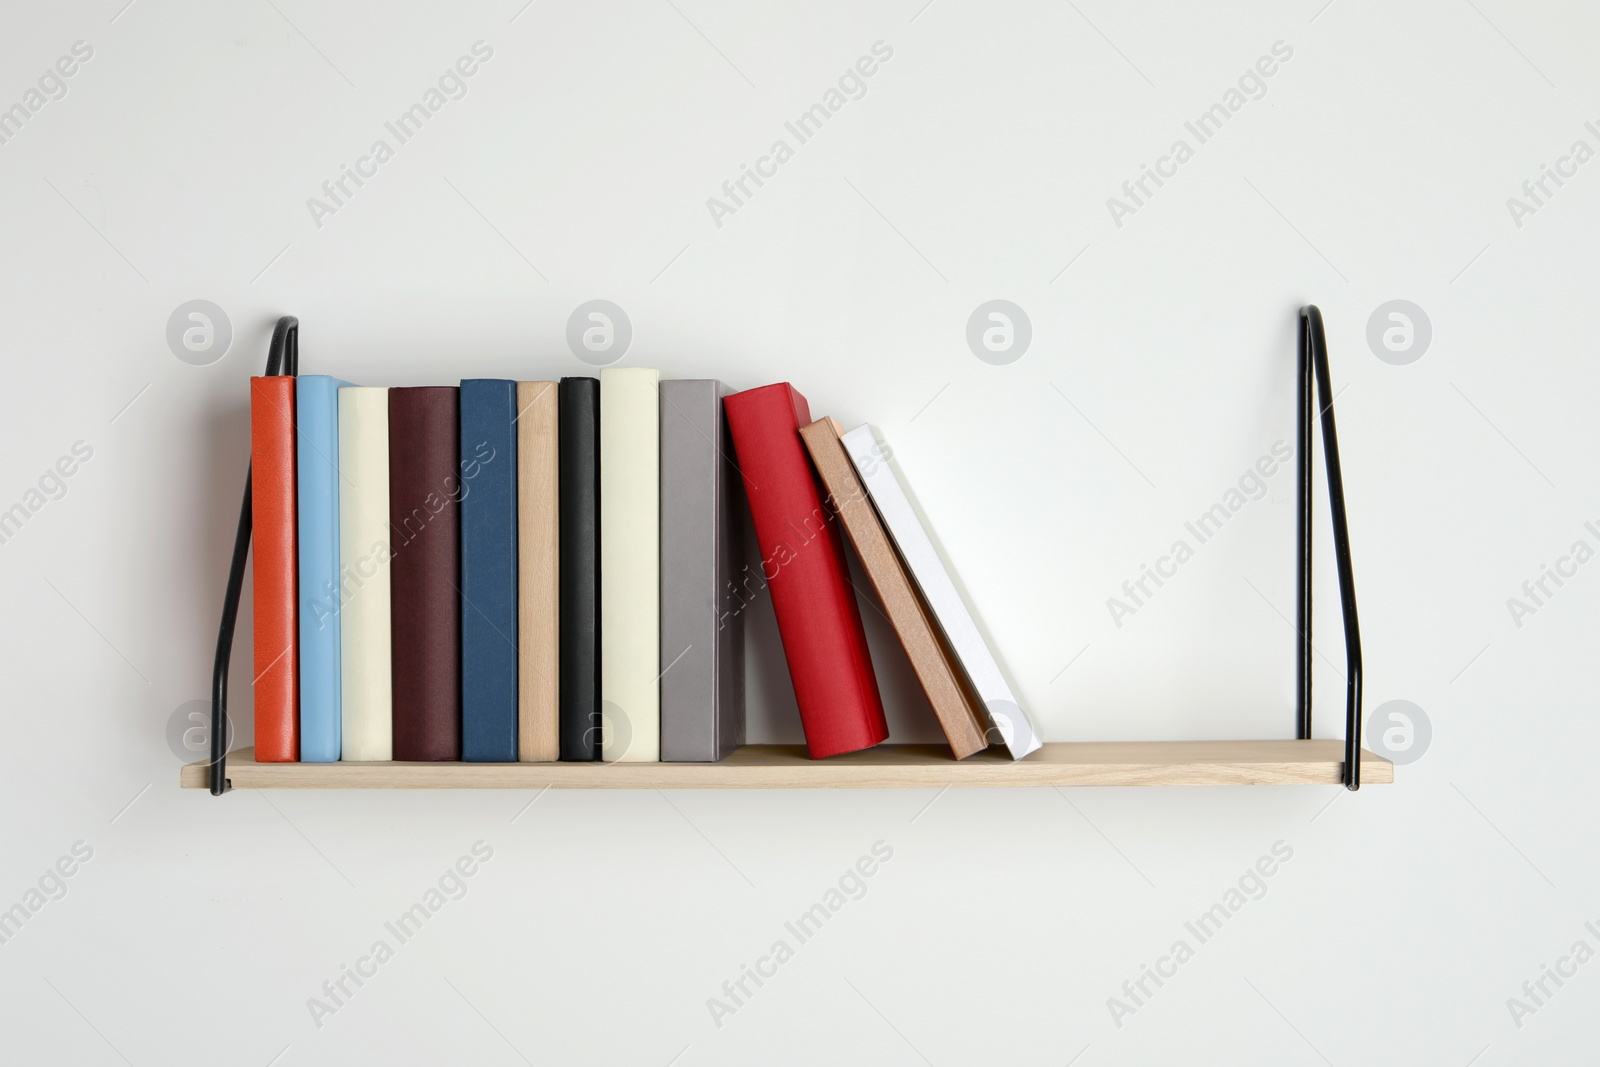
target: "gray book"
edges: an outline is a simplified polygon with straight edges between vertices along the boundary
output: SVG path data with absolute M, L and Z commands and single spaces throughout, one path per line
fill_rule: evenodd
M 729 595 L 742 561 L 740 545 L 742 488 L 723 414 L 722 397 L 729 391 L 717 380 L 665 380 L 660 383 L 660 579 L 661 583 L 660 678 L 661 761 L 714 763 L 745 742 L 744 643 L 743 599 Z

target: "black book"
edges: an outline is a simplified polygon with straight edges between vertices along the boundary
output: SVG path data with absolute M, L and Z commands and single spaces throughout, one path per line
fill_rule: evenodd
M 559 571 L 560 593 L 559 651 L 560 758 L 569 761 L 594 761 L 600 758 L 601 729 L 599 595 L 601 578 L 599 549 L 600 423 L 599 380 L 586 377 L 562 377 L 559 388 Z

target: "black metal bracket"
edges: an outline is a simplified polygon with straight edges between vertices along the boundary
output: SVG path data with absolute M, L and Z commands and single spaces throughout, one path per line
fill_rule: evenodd
M 1360 787 L 1362 657 L 1354 582 L 1324 326 L 1320 309 L 1308 304 L 1299 311 L 1298 394 L 1298 532 L 1299 536 L 1297 625 L 1302 639 L 1298 669 L 1297 738 L 1308 739 L 1312 736 L 1312 675 L 1314 651 L 1312 639 L 1313 507 L 1312 493 L 1314 392 L 1323 400 L 1320 416 L 1346 652 L 1346 712 L 1343 784 L 1352 791 Z
M 226 776 L 227 708 L 229 665 L 252 531 L 252 502 L 251 469 L 247 467 L 243 499 L 227 584 L 214 664 L 210 734 L 209 788 L 212 795 L 221 795 L 231 789 L 231 783 Z M 265 371 L 266 376 L 298 375 L 298 320 L 292 316 L 283 316 L 277 321 L 271 341 Z

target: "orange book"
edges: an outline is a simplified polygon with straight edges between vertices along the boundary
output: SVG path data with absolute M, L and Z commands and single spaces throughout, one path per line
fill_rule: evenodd
M 295 406 L 295 378 L 291 376 L 251 377 L 251 451 L 254 629 L 254 719 L 255 759 L 259 762 L 294 762 L 299 760 L 299 692 Z

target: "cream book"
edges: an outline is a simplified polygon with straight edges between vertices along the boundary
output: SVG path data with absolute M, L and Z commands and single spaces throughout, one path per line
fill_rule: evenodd
M 391 597 L 390 580 L 388 389 L 375 387 L 343 387 L 338 390 L 339 593 L 340 613 L 341 760 L 350 761 L 390 761 L 392 757 Z
M 559 572 L 558 383 L 552 380 L 517 383 L 518 634 L 519 650 L 518 695 L 518 760 L 526 762 L 557 761 L 560 756 L 559 733 Z
M 602 731 L 601 759 L 607 761 L 657 761 L 660 757 L 660 635 L 659 371 L 640 368 L 607 368 L 600 371 L 600 623 Z
M 981 627 L 893 464 L 891 450 L 874 427 L 865 424 L 844 435 L 844 445 L 881 518 L 951 650 L 988 713 L 990 739 L 1004 744 L 1012 758 L 1019 759 L 1041 747 L 1042 741 L 1028 712 L 1022 707 Z

